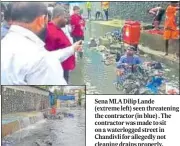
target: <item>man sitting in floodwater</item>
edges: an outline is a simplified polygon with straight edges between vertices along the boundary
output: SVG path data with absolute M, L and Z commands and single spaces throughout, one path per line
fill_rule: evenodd
M 117 61 L 117 74 L 118 76 L 123 75 L 126 70 L 131 69 L 133 73 L 134 70 L 136 70 L 136 65 L 137 65 L 141 64 L 141 60 L 139 56 L 135 55 L 136 49 L 134 46 L 129 46 L 127 49 L 126 54 L 121 57 L 119 61 L 118 63 Z

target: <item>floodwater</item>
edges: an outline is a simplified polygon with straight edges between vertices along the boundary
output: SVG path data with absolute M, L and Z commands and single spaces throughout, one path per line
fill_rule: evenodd
M 101 94 L 123 94 L 123 92 L 121 91 L 116 90 L 115 86 L 113 84 L 116 78 L 116 74 L 115 69 L 116 71 L 115 65 L 111 65 L 107 66 L 102 62 L 102 56 L 99 52 L 95 51 L 92 50 L 88 48 L 88 42 L 92 36 L 93 37 L 97 38 L 104 34 L 108 32 L 102 32 L 105 30 L 99 28 L 95 28 L 96 26 L 89 23 L 86 29 L 86 32 L 84 46 L 84 56 L 82 59 L 78 58 L 78 60 L 76 68 L 71 74 L 71 84 L 75 85 L 79 85 L 88 84 L 87 89 L 91 88 Z M 179 86 L 179 71 L 170 67 L 164 66 L 165 71 L 165 75 L 168 81 L 168 82 L 172 82 L 172 84 L 177 86 L 178 88 Z M 141 58 L 145 61 L 152 61 L 150 57 L 148 58 L 147 56 L 143 58 Z M 91 87 L 89 87 L 89 83 L 90 85 Z M 93 94 L 93 91 L 92 93 L 89 94 Z
M 73 117 L 64 117 L 63 119 L 59 120 L 42 120 L 37 123 L 33 125 L 30 125 L 26 128 L 9 136 L 4 138 L 9 145 L 2 145 L 5 146 L 85 146 L 85 109 L 81 107 L 75 107 L 73 108 L 68 108 L 67 112 L 73 114 Z
M 85 39 L 84 44 L 84 55 L 82 59 L 78 58 L 77 65 L 76 69 L 72 72 L 71 77 L 71 83 L 76 85 L 83 84 L 87 84 L 85 85 L 91 84 L 91 86 L 95 88 L 92 89 L 94 90 L 101 94 L 118 94 L 122 92 L 116 90 L 113 85 L 114 80 L 116 79 L 115 74 L 115 66 L 107 66 L 102 62 L 102 58 L 101 54 L 95 51 L 90 50 L 88 47 L 88 42 L 93 35 L 91 30 L 89 29 L 96 29 L 91 27 L 89 24 L 86 29 Z M 98 30 L 97 32 L 93 32 L 96 33 L 97 36 L 98 34 Z M 90 89 L 87 85 L 87 89 L 89 88 Z

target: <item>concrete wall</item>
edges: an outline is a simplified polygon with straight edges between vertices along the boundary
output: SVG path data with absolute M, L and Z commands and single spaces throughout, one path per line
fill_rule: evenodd
M 112 1 L 114 2 L 110 2 L 110 8 L 109 12 L 110 18 L 115 19 L 127 20 L 128 19 L 134 20 L 141 21 L 145 23 L 152 23 L 152 19 L 153 19 L 148 13 L 147 15 L 147 10 L 156 6 L 159 4 L 164 8 L 166 9 L 169 3 L 167 2 L 159 2 L 153 1 L 131 2 L 123 2 L 116 1 L 118 2 Z M 101 6 L 101 2 L 92 2 L 92 15 L 94 18 L 96 10 L 97 9 L 98 9 L 102 11 Z M 85 7 L 85 4 L 84 4 L 80 7 L 84 10 L 84 14 L 87 15 L 87 11 Z M 177 18 L 179 18 L 178 15 Z M 177 21 L 179 22 L 178 19 Z M 103 14 L 104 16 L 104 13 Z
M 140 43 L 141 44 L 144 46 L 148 47 L 154 50 L 164 52 L 165 50 L 165 41 L 161 35 L 158 35 L 150 34 L 146 32 L 141 32 L 141 36 Z M 180 39 L 176 39 L 178 40 L 170 40 L 169 43 L 169 53 L 172 54 L 176 53 L 179 54 L 179 49 Z
M 49 92 L 42 89 L 37 88 L 33 86 L 3 86 L 3 89 L 6 90 L 6 88 L 17 90 L 25 92 L 28 92 L 35 93 L 47 96 L 49 95 Z
M 36 88 L 29 86 L 3 86 L 2 89 L 2 114 L 7 114 L 15 112 L 20 112 L 35 111 L 39 111 L 48 108 L 50 103 L 49 102 L 49 92 Z
M 8 135 L 12 134 L 17 131 L 22 130 L 20 129 L 25 128 L 32 124 L 34 124 L 39 121 L 43 119 L 44 119 L 44 117 L 42 113 L 37 113 L 37 114 L 32 116 L 26 117 L 24 117 L 18 120 L 15 120 L 11 122 L 4 124 L 2 124 L 2 138 Z M 18 138 L 21 138 L 21 134 L 20 137 Z
M 15 121 L 7 124 L 3 124 L 2 127 L 2 138 L 15 132 L 19 130 L 20 130 L 20 126 L 19 121 Z
M 115 17 L 123 20 L 128 19 L 136 20 L 141 21 L 148 23 L 151 23 L 152 21 L 152 17 L 147 14 L 147 10 L 156 6 L 159 4 L 165 8 L 166 8 L 168 3 L 166 2 L 154 2 L 152 1 L 148 2 L 142 1 L 144 2 L 111 2 L 110 5 L 110 15 L 111 17 Z

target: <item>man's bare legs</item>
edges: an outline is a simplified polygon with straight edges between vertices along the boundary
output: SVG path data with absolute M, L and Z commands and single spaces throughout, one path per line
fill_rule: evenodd
M 169 55 L 168 54 L 169 42 L 169 40 L 165 40 L 165 56 Z

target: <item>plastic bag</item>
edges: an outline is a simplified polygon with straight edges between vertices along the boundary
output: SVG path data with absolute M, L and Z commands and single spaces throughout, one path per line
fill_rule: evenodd
M 162 84 L 163 78 L 161 77 L 153 77 L 151 82 L 149 82 L 146 86 L 152 93 L 157 94 L 158 93 L 158 89 Z

